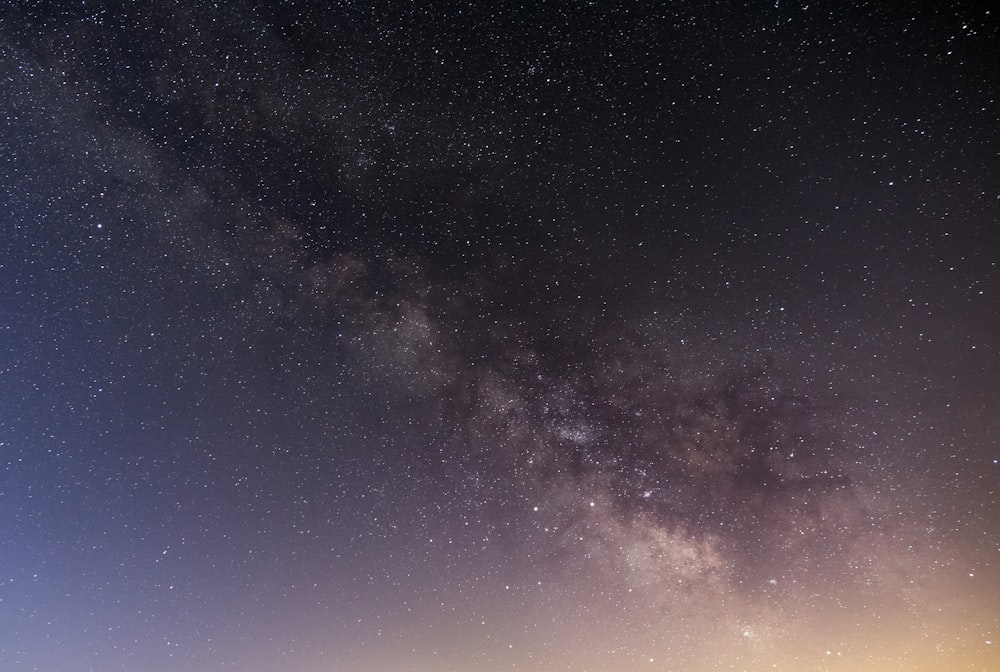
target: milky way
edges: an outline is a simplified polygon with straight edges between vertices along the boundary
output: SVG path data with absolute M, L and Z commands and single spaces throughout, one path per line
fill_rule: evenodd
M 323 3 L 13 3 L 0 12 L 0 311 L 0 667 L 4 670 L 369 670 L 375 672 L 558 670 L 580 672 L 988 670 L 1000 668 L 1000 519 L 997 496 L 1000 416 L 1000 142 L 997 15 L 973 6 L 667 3 Z

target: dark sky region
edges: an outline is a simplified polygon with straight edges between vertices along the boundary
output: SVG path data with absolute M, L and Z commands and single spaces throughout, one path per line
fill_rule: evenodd
M 0 9 L 0 663 L 2 671 L 575 672 L 982 672 L 1000 669 L 1000 18 L 986 3 L 840 2 L 133 2 L 5 2 Z

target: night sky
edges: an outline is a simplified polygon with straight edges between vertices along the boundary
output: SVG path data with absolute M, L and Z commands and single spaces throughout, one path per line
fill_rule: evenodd
M 1000 666 L 1000 12 L 965 2 L 261 2 L 8 2 L 0 7 L 0 664 L 2 671 L 563 672 L 987 672 Z

